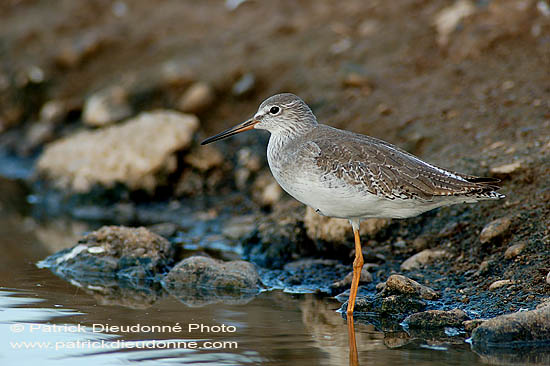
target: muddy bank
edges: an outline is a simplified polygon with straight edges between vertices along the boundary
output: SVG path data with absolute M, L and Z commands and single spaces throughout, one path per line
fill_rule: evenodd
M 317 1 L 245 2 L 233 10 L 221 2 L 166 1 L 159 5 L 137 0 L 122 7 L 100 1 L 80 3 L 59 0 L 49 5 L 28 1 L 0 4 L 0 32 L 3 46 L 0 67 L 0 151 L 3 156 L 1 171 L 24 182 L 33 215 L 44 218 L 70 217 L 100 225 L 145 225 L 168 240 L 176 252 L 163 271 L 197 252 L 228 261 L 243 259 L 254 264 L 264 287 L 336 297 L 345 304 L 353 252 L 351 233 L 343 223 L 315 216 L 283 193 L 268 172 L 265 157 L 266 134 L 252 131 L 205 149 L 197 144 L 203 138 L 249 117 L 265 97 L 284 90 L 296 93 L 309 103 L 321 122 L 382 138 L 447 169 L 500 178 L 506 200 L 442 208 L 411 219 L 364 223 L 362 234 L 366 271 L 360 292 L 366 309 L 388 309 L 397 323 L 415 312 L 460 310 L 473 320 L 533 309 L 550 295 L 550 253 L 550 15 L 542 1 L 438 2 L 403 1 L 398 4 L 366 4 L 362 1 L 349 1 L 343 6 Z M 388 293 L 383 286 L 396 273 L 438 292 L 438 299 L 426 299 L 411 293 Z M 145 304 L 165 294 L 160 280 L 134 296 Z M 209 289 L 186 297 L 187 304 L 195 297 L 208 304 Z M 123 291 L 110 283 L 102 288 L 113 288 L 113 300 Z M 229 301 L 224 291 L 211 301 Z

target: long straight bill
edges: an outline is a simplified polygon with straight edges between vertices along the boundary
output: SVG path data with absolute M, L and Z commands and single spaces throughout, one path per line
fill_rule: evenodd
M 237 125 L 218 134 L 214 136 L 208 138 L 201 142 L 201 145 L 209 144 L 209 143 L 220 140 L 225 138 L 254 128 L 254 125 L 258 123 L 259 121 L 252 119 L 246 121 Z

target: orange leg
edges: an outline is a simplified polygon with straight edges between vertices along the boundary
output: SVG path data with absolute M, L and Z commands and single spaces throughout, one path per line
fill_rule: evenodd
M 353 225 L 354 236 L 355 240 L 355 259 L 353 263 L 353 275 L 352 282 L 349 299 L 348 298 L 347 315 L 353 315 L 353 313 L 359 282 L 362 269 L 364 262 L 361 247 L 358 225 Z

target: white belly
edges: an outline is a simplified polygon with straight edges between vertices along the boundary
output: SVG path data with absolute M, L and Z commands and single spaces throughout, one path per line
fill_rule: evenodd
M 440 201 L 431 201 L 416 199 L 387 199 L 355 188 L 344 184 L 338 185 L 323 183 L 315 176 L 309 176 L 305 172 L 292 176 L 272 168 L 272 173 L 277 181 L 286 192 L 299 201 L 305 204 L 325 216 L 350 219 L 351 218 L 403 218 L 412 217 L 435 208 L 459 202 L 454 202 L 450 200 Z

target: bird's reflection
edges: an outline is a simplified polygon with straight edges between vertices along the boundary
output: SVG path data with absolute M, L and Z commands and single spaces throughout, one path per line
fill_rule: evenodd
M 353 315 L 347 315 L 348 338 L 349 342 L 349 365 L 352 366 L 357 366 L 359 365 L 357 348 L 355 334 L 354 322 Z

